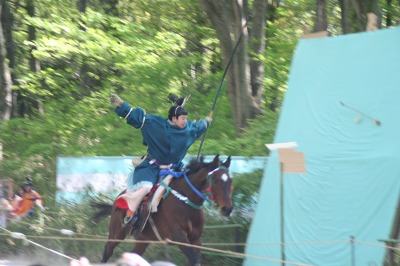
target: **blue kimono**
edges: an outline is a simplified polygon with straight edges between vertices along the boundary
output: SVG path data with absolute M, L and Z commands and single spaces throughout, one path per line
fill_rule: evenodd
M 140 108 L 131 108 L 130 105 L 124 102 L 120 107 L 116 107 L 115 112 L 121 117 L 125 118 L 130 125 L 141 130 L 144 145 L 147 146 L 147 154 L 148 158 L 137 166 L 132 174 L 129 175 L 127 182 L 128 190 L 134 190 L 139 187 L 144 183 L 150 182 L 154 185 L 158 181 L 159 165 L 167 165 L 171 164 L 176 165 L 180 165 L 190 147 L 206 130 L 209 124 L 209 120 L 205 119 L 197 121 L 188 121 L 185 128 L 180 128 L 173 125 L 168 119 L 146 113 L 144 109 Z M 156 160 L 156 163 L 151 163 L 152 160 Z

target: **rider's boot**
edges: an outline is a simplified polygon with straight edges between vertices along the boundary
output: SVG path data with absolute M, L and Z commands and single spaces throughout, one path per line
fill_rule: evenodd
M 124 219 L 124 224 L 129 224 L 133 225 L 137 221 L 139 216 L 139 212 L 138 208 L 142 200 L 150 191 L 152 187 L 151 183 L 146 184 L 148 183 L 142 185 L 135 190 L 131 191 L 127 191 L 123 194 L 118 197 L 116 201 L 116 203 L 117 207 L 124 207 L 127 209 L 126 216 Z M 123 204 L 117 204 L 118 203 L 125 203 Z
M 129 209 L 128 209 L 126 213 L 126 216 L 124 218 L 124 224 L 128 224 L 132 226 L 134 226 L 138 219 L 138 214 L 134 212 Z

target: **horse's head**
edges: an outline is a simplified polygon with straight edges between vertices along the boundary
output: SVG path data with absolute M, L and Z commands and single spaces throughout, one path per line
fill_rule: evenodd
M 213 170 L 210 172 L 208 177 L 209 183 L 207 191 L 210 195 L 210 199 L 214 201 L 218 206 L 222 215 L 225 216 L 230 216 L 233 209 L 233 206 L 231 197 L 233 189 L 232 183 L 232 179 L 229 174 L 229 168 L 231 160 L 230 155 L 224 163 L 220 163 L 218 154 L 211 164 L 213 166 Z

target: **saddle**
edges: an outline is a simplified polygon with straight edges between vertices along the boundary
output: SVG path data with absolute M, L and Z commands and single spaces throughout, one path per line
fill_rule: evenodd
M 133 220 L 128 223 L 132 229 L 133 236 L 136 236 L 141 233 L 145 226 L 150 216 L 151 212 L 157 212 L 157 207 L 160 202 L 162 197 L 166 190 L 163 186 L 159 185 L 162 183 L 157 183 L 152 188 L 149 193 L 145 196 L 139 205 L 132 219 Z M 128 208 L 127 202 L 123 199 L 119 200 L 117 199 L 115 203 L 118 208 L 126 211 Z M 169 185 L 173 178 L 173 175 L 168 175 L 163 179 L 163 183 Z M 126 191 L 125 189 L 120 195 L 124 194 Z

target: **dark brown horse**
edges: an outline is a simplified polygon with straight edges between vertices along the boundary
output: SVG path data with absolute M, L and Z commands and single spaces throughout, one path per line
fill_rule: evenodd
M 217 154 L 212 162 L 204 163 L 202 158 L 200 162 L 195 160 L 191 161 L 187 168 L 186 176 L 174 179 L 170 185 L 170 192 L 167 197 L 160 202 L 157 212 L 151 214 L 149 219 L 153 223 L 148 223 L 144 226 L 143 230 L 136 235 L 136 240 L 151 240 L 155 241 L 168 239 L 177 242 L 194 245 L 201 245 L 201 238 L 205 222 L 205 217 L 204 212 L 201 208 L 206 198 L 199 192 L 204 191 L 208 191 L 210 197 L 218 206 L 222 215 L 227 217 L 231 214 L 233 207 L 231 198 L 232 190 L 232 180 L 229 175 L 230 155 L 224 163 L 221 163 Z M 114 204 L 112 207 L 108 239 L 124 239 L 132 231 L 130 226 L 123 223 L 123 219 L 125 215 L 125 211 L 118 208 Z M 190 265 L 200 265 L 200 260 L 199 249 L 188 246 L 179 245 L 179 248 L 188 258 Z M 107 262 L 112 255 L 115 248 L 120 242 L 110 241 L 105 244 L 102 262 Z M 140 242 L 136 244 L 132 252 L 142 255 L 149 244 Z

